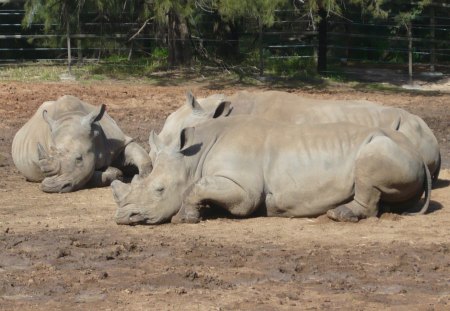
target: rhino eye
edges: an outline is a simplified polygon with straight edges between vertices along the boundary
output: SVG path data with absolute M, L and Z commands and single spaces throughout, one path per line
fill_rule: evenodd
M 155 191 L 159 193 L 160 194 L 162 194 L 164 192 L 165 188 L 164 186 L 157 186 L 156 188 L 155 186 Z
M 82 163 L 83 159 L 83 157 L 82 156 L 78 156 L 75 158 L 75 162 L 78 164 Z

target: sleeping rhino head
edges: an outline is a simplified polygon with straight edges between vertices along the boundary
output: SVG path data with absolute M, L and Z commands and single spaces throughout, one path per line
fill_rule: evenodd
M 72 115 L 55 120 L 50 117 L 45 109 L 43 112 L 43 118 L 48 124 L 51 132 L 52 144 L 47 152 L 43 146 L 38 143 L 37 147 L 39 163 L 38 164 L 45 177 L 41 184 L 41 189 L 45 192 L 69 192 L 77 190 L 83 187 L 89 180 L 92 176 L 95 170 L 95 137 L 101 132 L 99 127 L 95 122 L 101 119 L 105 111 L 105 105 L 102 105 L 87 115 L 82 116 L 76 115 Z
M 186 94 L 186 104 L 181 107 L 169 115 L 166 120 L 163 127 L 158 136 L 159 138 L 165 145 L 173 147 L 178 146 L 179 142 L 178 140 L 182 129 L 198 125 L 212 119 L 229 116 L 233 108 L 230 102 L 225 100 L 225 96 L 221 94 L 212 95 L 199 101 L 197 101 L 192 92 L 188 91 Z M 149 155 L 153 162 L 154 161 L 157 153 L 151 147 Z
M 175 148 L 169 146 L 165 146 L 153 131 L 150 136 L 150 145 L 157 153 L 152 172 L 148 175 L 144 177 L 135 176 L 130 184 L 126 184 L 120 181 L 116 180 L 111 184 L 113 195 L 115 200 L 118 205 L 115 218 L 117 224 L 135 225 L 138 224 L 156 224 L 168 221 L 171 217 L 177 213 L 181 206 L 184 192 L 190 181 L 192 175 L 186 162 L 186 157 L 193 156 L 199 151 L 200 145 L 190 145 L 194 132 L 194 128 L 183 129 L 181 134 L 180 145 Z

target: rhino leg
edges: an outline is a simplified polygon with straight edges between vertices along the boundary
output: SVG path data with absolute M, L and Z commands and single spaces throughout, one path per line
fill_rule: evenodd
M 123 153 L 124 157 L 124 165 L 133 165 L 137 167 L 140 175 L 145 175 L 151 172 L 152 166 L 151 160 L 147 152 L 139 144 L 132 142 L 126 146 Z
M 360 219 L 377 215 L 378 211 L 378 204 L 380 200 L 381 192 L 377 188 L 377 187 L 366 183 L 359 178 L 356 178 L 355 187 L 355 194 L 354 199 L 350 202 L 346 204 L 341 205 L 327 212 L 327 216 L 332 219 L 337 221 L 356 222 Z
M 187 189 L 181 208 L 177 214 L 172 217 L 171 223 L 197 223 L 200 219 L 200 209 L 206 205 L 217 205 L 224 208 L 234 215 L 239 216 L 245 216 L 250 214 L 255 210 L 257 203 L 243 188 L 233 181 L 225 177 L 215 176 L 204 177 Z
M 379 210 L 379 204 L 381 200 L 386 203 L 398 203 L 410 201 L 423 192 L 423 185 L 425 176 L 423 168 L 423 161 L 419 154 L 388 137 L 384 136 L 377 136 L 361 149 L 355 163 L 355 189 L 353 201 L 349 203 L 328 211 L 327 214 L 331 219 L 341 221 L 356 221 L 360 219 L 378 215 Z
M 121 180 L 123 175 L 121 170 L 118 169 L 114 167 L 109 167 L 104 171 L 95 171 L 93 175 L 87 184 L 87 187 L 91 188 L 98 187 L 104 187 L 108 186 L 115 180 Z

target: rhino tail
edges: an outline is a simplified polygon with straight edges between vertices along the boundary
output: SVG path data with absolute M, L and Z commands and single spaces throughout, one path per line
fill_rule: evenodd
M 435 171 L 433 172 L 432 181 L 433 185 L 434 183 L 435 185 L 438 180 L 441 167 L 441 154 L 439 151 L 439 155 L 437 165 Z
M 416 212 L 406 212 L 402 214 L 405 215 L 412 216 L 417 215 L 422 215 L 426 213 L 429 207 L 430 199 L 431 195 L 432 181 L 431 175 L 427 165 L 424 163 L 425 176 L 424 183 L 425 197 L 425 201 L 420 211 Z

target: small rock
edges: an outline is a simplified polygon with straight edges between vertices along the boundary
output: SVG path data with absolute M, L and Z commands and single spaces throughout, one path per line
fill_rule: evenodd
M 55 257 L 60 258 L 65 257 L 71 254 L 70 253 L 70 252 L 64 249 L 58 249 L 57 254 L 57 256 Z
M 176 289 L 176 293 L 179 295 L 182 295 L 187 293 L 186 289 L 182 288 L 178 289 Z
M 106 272 L 101 272 L 99 276 L 99 279 L 105 279 L 110 275 Z
M 198 278 L 199 277 L 197 272 L 190 270 L 185 273 L 185 278 L 186 278 L 192 281 Z

